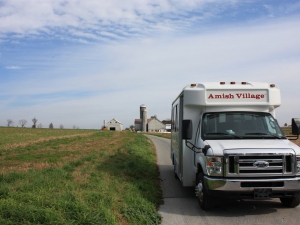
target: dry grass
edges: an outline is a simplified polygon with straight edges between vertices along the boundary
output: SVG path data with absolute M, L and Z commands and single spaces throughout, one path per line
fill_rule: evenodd
M 48 137 L 46 138 L 42 137 L 36 140 L 29 140 L 22 143 L 12 143 L 4 145 L 0 157 L 1 164 L 0 165 L 0 173 L 5 173 L 15 171 L 27 171 L 30 169 L 42 169 L 52 167 L 59 167 L 71 161 L 75 161 L 92 153 L 102 151 L 107 155 L 114 154 L 107 149 L 115 149 L 124 144 L 124 136 L 119 132 L 104 131 L 110 134 L 98 138 L 97 136 L 93 137 L 98 131 L 92 132 L 70 135 L 66 135 L 59 137 Z
M 7 144 L 2 147 L 3 150 L 9 150 L 14 149 L 20 147 L 25 147 L 29 145 L 37 144 L 43 142 L 45 142 L 53 140 L 66 139 L 64 138 L 80 137 L 89 136 L 93 134 L 91 133 L 85 133 L 81 134 L 65 135 L 64 136 L 56 137 L 39 138 L 38 140 L 31 140 L 25 141 L 21 143 L 11 143 Z M 33 136 L 33 134 L 29 134 L 29 136 Z
M 83 165 L 78 167 L 72 172 L 72 176 L 74 180 L 74 182 L 81 184 L 87 183 L 89 181 L 90 177 L 90 173 L 83 173 L 83 169 L 87 167 L 89 164 L 89 162 L 84 162 L 84 164 Z

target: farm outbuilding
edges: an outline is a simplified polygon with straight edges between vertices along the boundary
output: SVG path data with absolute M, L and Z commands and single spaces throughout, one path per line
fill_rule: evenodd
M 151 118 L 149 120 L 147 117 L 147 111 L 146 104 L 145 106 L 144 104 L 140 106 L 140 117 L 139 119 L 135 119 L 134 123 L 135 131 L 150 132 L 164 132 L 166 131 L 165 124 L 164 124 L 156 118 L 158 117 L 156 116 L 151 116 Z
M 109 121 L 106 125 L 108 130 L 122 131 L 122 123 L 116 119 L 114 117 L 113 119 Z
M 147 129 L 148 127 L 147 131 L 150 132 L 165 132 L 165 124 L 164 124 L 159 120 L 158 120 L 156 116 L 151 116 L 150 120 L 149 118 L 148 120 Z

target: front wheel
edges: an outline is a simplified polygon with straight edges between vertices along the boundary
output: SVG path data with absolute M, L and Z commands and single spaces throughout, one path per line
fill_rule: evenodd
M 288 207 L 293 208 L 298 206 L 300 202 L 300 194 L 296 194 L 294 197 L 288 198 L 280 198 L 281 203 L 285 206 Z
M 214 205 L 214 197 L 210 196 L 207 192 L 204 183 L 204 175 L 203 173 L 199 173 L 197 176 L 196 185 L 196 189 L 195 187 L 196 193 L 196 195 L 198 199 L 199 204 L 201 208 L 201 209 L 206 210 L 212 209 Z
M 176 163 L 174 159 L 174 175 L 175 179 L 179 179 L 179 178 L 176 172 L 177 168 L 176 170 Z

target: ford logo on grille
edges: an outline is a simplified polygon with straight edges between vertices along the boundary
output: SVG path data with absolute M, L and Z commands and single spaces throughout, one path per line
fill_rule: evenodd
M 269 162 L 265 161 L 257 161 L 252 165 L 260 168 L 265 168 L 269 166 Z

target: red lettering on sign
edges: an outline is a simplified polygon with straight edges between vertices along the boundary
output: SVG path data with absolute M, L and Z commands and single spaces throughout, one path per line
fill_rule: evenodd
M 234 99 L 235 97 L 235 96 L 239 99 L 257 99 L 257 100 L 265 98 L 265 94 L 259 94 L 243 93 L 237 93 L 233 94 L 229 93 L 224 93 L 220 94 L 209 94 L 208 99 Z

